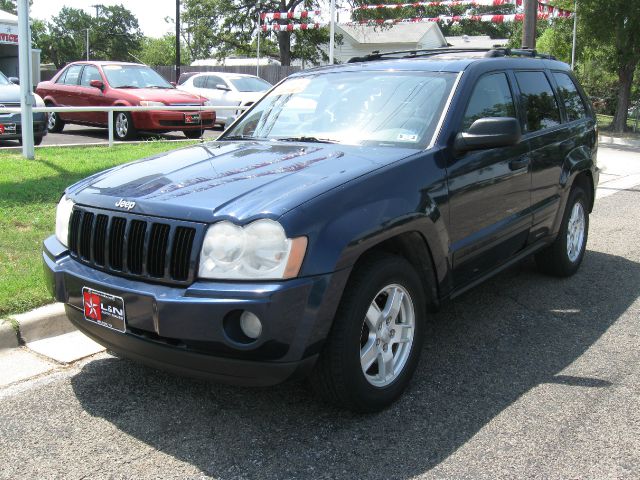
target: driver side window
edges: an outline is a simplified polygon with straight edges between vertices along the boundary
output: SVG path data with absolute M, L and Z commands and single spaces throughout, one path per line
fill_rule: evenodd
M 463 119 L 462 130 L 467 131 L 472 124 L 477 120 L 481 118 L 506 117 L 516 117 L 513 99 L 507 78 L 505 73 L 497 73 L 483 76 L 476 84 L 470 99 Z

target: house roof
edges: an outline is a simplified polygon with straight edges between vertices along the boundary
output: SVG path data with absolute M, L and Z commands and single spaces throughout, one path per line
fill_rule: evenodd
M 429 33 L 435 34 L 441 38 L 443 47 L 447 44 L 436 22 L 431 23 L 401 23 L 389 26 L 381 25 L 344 25 L 336 24 L 337 31 L 350 37 L 357 43 L 362 44 L 374 44 L 397 43 L 415 44 L 419 42 Z

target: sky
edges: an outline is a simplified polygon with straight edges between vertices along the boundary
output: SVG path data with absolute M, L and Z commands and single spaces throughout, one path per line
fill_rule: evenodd
M 175 0 L 78 0 L 34 0 L 31 9 L 31 17 L 43 20 L 48 20 L 52 17 L 57 15 L 63 6 L 82 9 L 95 16 L 95 9 L 91 5 L 99 4 L 110 5 L 122 4 L 134 14 L 137 18 L 141 29 L 144 35 L 154 37 L 160 37 L 174 29 L 173 24 L 169 24 L 164 21 L 165 17 L 175 18 Z

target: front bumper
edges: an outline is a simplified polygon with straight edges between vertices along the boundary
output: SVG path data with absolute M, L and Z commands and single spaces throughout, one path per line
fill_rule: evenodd
M 347 276 L 346 272 L 268 283 L 226 282 L 196 282 L 187 288 L 178 288 L 119 277 L 87 267 L 71 258 L 65 247 L 53 236 L 44 241 L 43 260 L 47 284 L 56 300 L 65 303 L 67 316 L 76 327 L 101 344 L 118 354 L 160 368 L 191 376 L 204 377 L 227 383 L 262 386 L 278 384 L 292 377 L 303 376 L 312 368 L 331 324 L 337 302 L 334 297 L 343 287 Z M 127 330 L 123 333 L 109 329 L 85 319 L 82 295 L 83 286 L 123 298 Z M 263 332 L 259 339 L 249 344 L 233 341 L 224 322 L 243 310 L 249 310 L 262 320 Z
M 189 130 L 202 129 L 202 128 L 209 129 L 214 127 L 216 116 L 215 112 L 209 111 L 198 112 L 196 111 L 144 111 L 142 112 L 132 112 L 132 116 L 135 127 L 140 130 L 161 131 Z M 199 114 L 202 122 L 194 124 L 185 122 L 185 114 Z
M 0 133 L 0 141 L 5 140 L 20 139 L 22 132 L 21 125 L 22 123 L 21 118 L 21 114 L 17 113 L 12 113 L 14 114 L 0 115 L 0 125 L 11 125 L 15 126 L 15 131 L 5 131 L 5 133 Z M 47 113 L 37 113 L 33 115 L 34 120 L 33 122 L 34 136 L 43 136 L 47 134 Z

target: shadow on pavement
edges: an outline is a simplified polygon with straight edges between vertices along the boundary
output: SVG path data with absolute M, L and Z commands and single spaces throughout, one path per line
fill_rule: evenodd
M 75 394 L 88 414 L 105 419 L 127 434 L 213 476 L 278 477 L 408 478 L 426 472 L 446 459 L 493 419 L 531 389 L 545 382 L 585 388 L 607 388 L 612 384 L 604 379 L 579 377 L 559 374 L 596 342 L 640 294 L 640 265 L 620 257 L 589 251 L 580 272 L 570 279 L 556 279 L 539 275 L 531 262 L 506 272 L 446 306 L 433 318 L 419 369 L 407 394 L 391 408 L 377 415 L 361 416 L 339 411 L 316 401 L 301 384 L 291 383 L 269 389 L 243 389 L 180 378 L 116 358 L 91 362 L 71 381 Z

